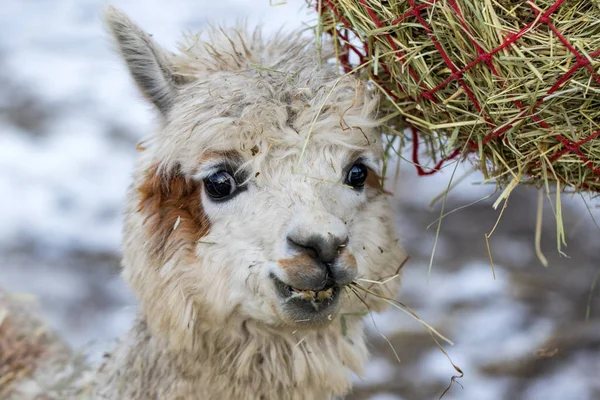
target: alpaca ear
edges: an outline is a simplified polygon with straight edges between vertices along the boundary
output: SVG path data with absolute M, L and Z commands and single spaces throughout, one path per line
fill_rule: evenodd
M 143 95 L 151 101 L 164 116 L 167 114 L 176 96 L 178 83 L 182 83 L 172 71 L 171 56 L 164 50 L 145 32 L 134 23 L 122 12 L 114 7 L 110 6 L 105 13 L 105 21 L 112 35 L 116 41 L 121 55 L 125 61 L 132 76 Z

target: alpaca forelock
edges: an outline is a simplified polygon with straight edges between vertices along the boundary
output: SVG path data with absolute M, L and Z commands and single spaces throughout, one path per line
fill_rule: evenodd
M 164 50 L 117 9 L 108 10 L 107 22 L 138 87 L 160 111 L 160 127 L 144 141 L 129 194 L 124 233 L 123 275 L 140 300 L 143 317 L 153 335 L 164 337 L 170 351 L 200 352 L 214 346 L 228 352 L 241 334 L 235 330 L 243 325 L 247 332 L 245 351 L 269 352 L 262 359 L 285 358 L 294 388 L 306 375 L 323 374 L 320 385 L 338 395 L 348 389 L 347 373 L 327 371 L 327 359 L 334 365 L 359 370 L 365 351 L 359 319 L 340 322 L 343 314 L 382 309 L 385 303 L 373 296 L 358 298 L 346 286 L 357 279 L 384 280 L 397 274 L 404 257 L 396 235 L 388 199 L 380 184 L 382 145 L 375 118 L 377 100 L 352 76 L 339 77 L 334 66 L 320 61 L 311 41 L 294 32 L 265 40 L 259 31 L 249 33 L 243 28 L 209 30 L 207 38 L 188 36 L 174 55 Z M 399 279 L 393 279 L 384 284 L 372 284 L 372 291 L 394 297 Z M 328 385 L 326 375 L 333 377 Z

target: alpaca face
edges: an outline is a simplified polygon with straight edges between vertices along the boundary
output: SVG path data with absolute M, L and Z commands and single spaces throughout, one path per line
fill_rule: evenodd
M 252 154 L 232 150 L 215 154 L 198 166 L 193 178 L 202 185 L 201 196 L 203 209 L 211 227 L 195 248 L 198 274 L 213 276 L 204 290 L 211 293 L 208 298 L 226 299 L 218 311 L 228 315 L 235 304 L 246 317 L 259 318 L 270 323 L 323 323 L 331 320 L 339 310 L 344 287 L 360 276 L 364 278 L 368 270 L 357 262 L 357 255 L 366 262 L 367 245 L 371 249 L 374 241 L 386 248 L 395 243 L 384 232 L 379 239 L 375 231 L 366 236 L 361 227 L 379 214 L 371 208 L 383 206 L 377 199 L 381 192 L 374 170 L 377 165 L 374 155 L 337 146 L 311 147 L 300 157 L 302 147 L 296 146 L 282 146 L 279 150 L 271 149 L 260 162 L 254 162 Z
M 327 325 L 342 312 L 364 311 L 367 306 L 377 310 L 383 304 L 371 296 L 360 300 L 347 287 L 355 280 L 384 280 L 396 274 L 405 257 L 394 232 L 392 213 L 378 175 L 383 150 L 373 117 L 376 102 L 360 82 L 350 77 L 338 78 L 333 67 L 317 63 L 316 50 L 296 34 L 265 41 L 256 33 L 252 36 L 238 30 L 212 31 L 208 44 L 195 37 L 182 45 L 183 53 L 175 57 L 158 47 L 153 40 L 123 15 L 113 10 L 107 20 L 136 83 L 161 114 L 161 128 L 144 143 L 129 201 L 124 238 L 124 275 L 139 297 L 150 322 L 165 331 L 190 330 L 199 320 L 219 324 L 250 319 L 274 326 L 295 328 Z M 398 280 L 370 285 L 373 291 L 393 297 Z

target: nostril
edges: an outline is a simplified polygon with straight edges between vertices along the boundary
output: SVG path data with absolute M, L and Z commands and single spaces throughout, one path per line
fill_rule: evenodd
M 330 235 L 327 237 L 319 235 L 311 235 L 306 237 L 294 235 L 291 235 L 287 237 L 288 246 L 296 251 L 298 251 L 309 255 L 329 267 L 338 256 L 342 247 L 346 246 L 348 239 L 340 239 Z
M 288 236 L 287 239 L 288 245 L 291 247 L 296 247 L 303 248 L 303 246 L 299 243 L 295 241 L 292 237 Z
M 294 250 L 303 253 L 307 254 L 314 258 L 318 258 L 318 253 L 316 249 L 310 246 L 310 243 L 308 244 L 298 238 L 291 237 L 287 237 L 288 246 Z

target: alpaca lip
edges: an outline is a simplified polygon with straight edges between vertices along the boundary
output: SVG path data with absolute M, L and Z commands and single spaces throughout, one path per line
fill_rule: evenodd
M 301 290 L 288 285 L 276 277 L 272 273 L 270 277 L 273 281 L 276 289 L 279 295 L 283 300 L 283 308 L 297 320 L 308 321 L 306 320 L 315 321 L 322 318 L 318 316 L 330 317 L 332 312 L 339 300 L 340 286 L 334 285 L 330 285 L 319 290 L 313 290 L 307 289 Z

